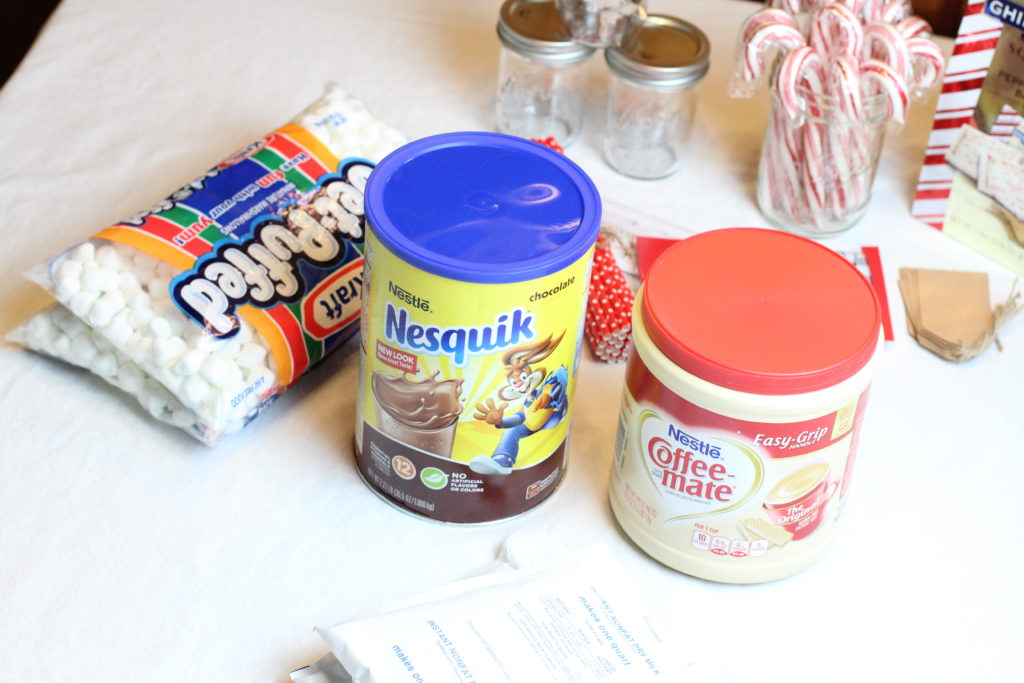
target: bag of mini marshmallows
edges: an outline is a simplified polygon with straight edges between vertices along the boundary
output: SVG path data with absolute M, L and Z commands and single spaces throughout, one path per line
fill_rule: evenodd
M 9 337 L 27 347 L 87 369 L 134 396 L 154 417 L 183 428 L 210 446 L 241 429 L 302 374 L 349 338 L 357 330 L 362 282 L 364 220 L 362 191 L 373 164 L 406 141 L 399 133 L 372 115 L 361 102 L 331 83 L 323 96 L 291 122 L 238 152 L 155 205 L 97 233 L 26 274 L 53 294 L 59 303 L 35 315 Z

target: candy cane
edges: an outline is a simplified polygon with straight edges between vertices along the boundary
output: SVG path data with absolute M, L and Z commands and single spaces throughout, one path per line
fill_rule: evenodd
M 832 63 L 829 75 L 828 91 L 835 97 L 836 103 L 842 113 L 851 121 L 859 121 L 862 117 L 862 107 L 859 69 L 856 61 L 843 57 L 839 57 Z
M 863 10 L 865 4 L 865 0 L 837 0 L 839 3 L 844 5 L 852 11 L 855 15 L 860 16 Z
M 931 26 L 923 19 L 917 16 L 912 15 L 905 18 L 896 23 L 897 30 L 907 39 L 927 36 L 931 34 Z
M 801 162 L 802 152 L 799 147 L 799 140 L 795 126 L 781 111 L 773 110 L 764 146 L 762 164 L 770 186 L 769 194 L 761 197 L 762 202 L 785 214 L 790 220 L 799 218 L 804 201 L 801 190 L 798 169 Z
M 838 56 L 857 57 L 861 54 L 863 39 L 863 30 L 859 18 L 846 5 L 834 3 L 819 10 L 812 21 L 808 43 L 822 54 L 826 58 Z
M 865 23 L 869 23 L 881 20 L 882 8 L 886 0 L 866 0 L 862 8 L 861 17 Z
M 886 96 L 888 114 L 899 126 L 904 123 L 909 103 L 909 99 L 905 79 L 897 73 L 887 64 L 878 60 L 867 60 L 861 64 L 861 80 L 862 88 L 866 94 L 882 93 Z
M 769 23 L 761 26 L 752 32 L 750 39 L 746 41 L 744 52 L 743 79 L 749 82 L 757 81 L 762 75 L 765 69 L 764 56 L 773 49 L 794 49 L 806 44 L 803 35 L 796 26 L 782 23 Z
M 822 123 L 818 122 L 808 122 L 802 127 L 803 157 L 803 162 L 800 173 L 802 183 L 810 221 L 816 228 L 820 229 L 824 227 L 823 216 L 827 198 L 827 187 L 825 177 L 825 159 L 823 138 Z
M 868 155 L 867 140 L 862 123 L 863 119 L 859 66 L 856 62 L 843 58 L 837 58 L 829 72 L 830 79 L 828 87 L 840 114 L 839 120 L 845 125 L 834 125 L 832 144 L 847 161 L 843 163 L 837 163 L 839 174 L 846 179 L 842 182 L 844 195 L 848 203 L 850 195 L 858 195 L 862 190 L 856 169 L 862 166 Z
M 909 0 L 890 0 L 884 4 L 881 13 L 880 20 L 889 23 L 894 24 L 904 19 L 912 14 L 912 9 Z
M 797 47 L 805 42 L 793 17 L 782 9 L 766 8 L 756 12 L 749 17 L 740 28 L 734 70 L 729 83 L 729 92 L 732 97 L 752 97 L 761 81 L 767 66 L 768 53 L 777 50 L 791 49 Z
M 771 8 L 765 8 L 754 13 L 745 20 L 740 30 L 740 42 L 744 45 L 749 44 L 758 30 L 767 25 L 783 25 L 798 28 L 796 21 L 791 15 L 784 10 Z
M 910 83 L 913 94 L 916 98 L 925 97 L 930 90 L 936 86 L 941 79 L 945 66 L 944 54 L 939 46 L 932 40 L 928 38 L 911 38 L 906 41 L 912 65 L 912 71 L 910 77 Z
M 878 59 L 892 67 L 894 71 L 905 79 L 909 77 L 910 61 L 910 56 L 905 38 L 896 27 L 890 24 L 879 22 L 868 24 L 864 29 L 863 59 Z
M 794 50 L 787 55 L 782 62 L 775 79 L 775 89 L 780 105 L 789 118 L 795 121 L 799 118 L 802 112 L 801 104 L 804 99 L 799 91 L 804 87 L 816 92 L 822 92 L 825 78 L 824 65 L 818 53 L 812 48 L 805 46 Z
M 799 14 L 803 10 L 804 0 L 769 0 L 769 7 L 783 10 L 793 15 Z

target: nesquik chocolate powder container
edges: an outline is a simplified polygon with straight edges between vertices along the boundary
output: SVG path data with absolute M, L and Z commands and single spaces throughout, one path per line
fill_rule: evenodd
M 457 133 L 426 138 L 403 147 L 382 161 L 369 178 L 364 199 L 367 219 L 361 335 L 361 382 L 355 438 L 357 467 L 372 490 L 398 508 L 439 522 L 486 523 L 513 518 L 549 498 L 564 478 L 590 263 L 600 220 L 600 200 L 593 183 L 575 164 L 548 148 L 526 140 L 493 133 Z

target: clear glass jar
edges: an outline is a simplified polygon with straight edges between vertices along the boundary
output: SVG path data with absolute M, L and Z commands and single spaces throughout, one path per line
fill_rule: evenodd
M 888 115 L 888 100 L 885 94 L 866 96 L 861 100 L 859 115 L 850 115 L 837 98 L 801 86 L 798 90 L 801 111 L 795 116 L 787 112 L 773 88 L 770 117 L 764 140 L 758 172 L 757 201 L 762 214 L 775 227 L 813 237 L 822 237 L 844 231 L 856 223 L 866 212 L 883 142 Z
M 605 50 L 605 58 L 612 75 L 608 91 L 606 121 L 603 146 L 606 160 L 619 173 L 639 179 L 661 178 L 677 170 L 682 160 L 696 105 L 696 86 L 708 70 L 710 48 L 707 38 L 697 27 L 679 19 L 662 15 L 651 15 L 631 23 L 624 32 L 620 45 Z
M 617 42 L 619 34 L 629 19 L 643 11 L 646 0 L 555 0 L 555 4 L 572 37 L 576 42 L 595 47 L 609 47 Z
M 502 7 L 498 27 L 501 49 L 496 107 L 496 125 L 499 132 L 526 138 L 541 139 L 552 137 L 563 146 L 570 144 L 578 135 L 582 127 L 585 104 L 585 61 L 594 53 L 594 48 L 573 42 L 552 1 L 522 0 L 507 0 Z

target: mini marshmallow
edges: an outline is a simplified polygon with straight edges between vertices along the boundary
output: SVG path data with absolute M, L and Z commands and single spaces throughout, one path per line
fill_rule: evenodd
M 146 290 L 154 301 L 162 300 L 169 298 L 170 278 L 162 277 L 157 276 L 149 280 L 146 286 Z
M 102 268 L 108 269 L 112 271 L 120 271 L 122 267 L 122 260 L 117 250 L 112 245 L 108 244 L 97 249 L 95 259 L 97 264 Z
M 266 357 L 267 352 L 265 348 L 257 344 L 249 343 L 241 347 L 236 359 L 238 366 L 244 368 L 252 368 L 261 364 Z
M 55 295 L 62 299 L 68 300 L 80 291 L 82 286 L 79 276 L 61 276 L 56 285 Z
M 127 359 L 123 360 L 118 372 L 118 378 L 124 390 L 134 395 L 140 393 L 146 378 L 142 370 L 134 363 Z
M 157 378 L 165 387 L 176 395 L 181 389 L 187 377 L 163 371 Z
M 129 270 L 122 270 L 118 272 L 118 289 L 124 294 L 126 299 L 133 298 L 137 295 L 145 295 L 141 285 L 134 273 Z
M 61 262 L 56 271 L 58 279 L 69 277 L 80 279 L 84 269 L 82 262 L 68 257 Z
M 235 337 L 225 341 L 216 349 L 215 353 L 230 358 L 235 358 L 239 353 L 241 349 L 241 342 Z
M 86 268 L 81 277 L 81 286 L 83 291 L 105 292 L 118 289 L 118 273 L 112 270 L 105 268 Z
M 54 334 L 54 324 L 49 316 L 41 316 L 38 315 L 31 317 L 26 326 L 29 338 L 36 342 L 37 344 L 50 337 Z
M 213 386 L 220 387 L 226 386 L 233 379 L 236 374 L 240 377 L 241 373 L 237 366 L 218 354 L 211 354 L 205 360 L 199 372 L 202 377 Z
M 133 306 L 130 313 L 129 322 L 131 326 L 137 330 L 141 329 L 147 326 L 154 316 L 152 309 L 148 306 L 144 307 L 135 307 Z
M 144 365 L 148 362 L 153 341 L 152 339 L 140 333 L 140 331 L 136 331 L 132 336 L 125 344 L 125 350 L 131 359 L 140 365 Z
M 134 293 L 128 298 L 128 305 L 133 309 L 150 309 L 152 304 L 151 299 L 148 294 L 141 290 Z
M 79 334 L 74 337 L 71 342 L 70 353 L 71 360 L 77 365 L 86 368 L 98 352 L 89 335 L 83 334 Z
M 98 327 L 106 326 L 118 314 L 125 308 L 126 303 L 120 290 L 115 289 L 107 292 L 97 299 L 92 305 L 89 311 L 88 319 L 91 324 Z
M 169 321 L 165 318 L 161 316 L 155 316 L 149 321 L 148 328 L 155 339 L 162 339 L 171 337 L 173 333 L 173 329 Z
M 95 261 L 95 248 L 91 241 L 86 241 L 76 246 L 70 253 L 70 258 L 75 260 L 83 264 L 90 263 Z
M 119 367 L 117 358 L 113 352 L 102 352 L 96 354 L 88 368 L 94 373 L 102 377 L 109 377 L 114 376 L 118 373 Z
M 185 381 L 182 387 L 183 396 L 185 400 L 186 405 L 200 405 L 213 393 L 213 389 L 203 378 L 198 375 L 191 375 Z
M 186 376 L 196 374 L 202 366 L 206 358 L 207 354 L 198 349 L 192 349 L 184 354 L 181 358 L 175 365 L 173 369 L 174 373 L 182 376 Z
M 62 314 L 52 316 L 53 324 L 60 329 L 63 333 L 69 337 L 81 330 L 83 326 L 80 320 L 62 307 L 58 309 Z
M 164 338 L 160 338 L 153 341 L 152 352 L 152 358 L 154 363 L 158 366 L 162 367 L 172 363 L 185 354 L 187 346 L 184 340 L 179 337 L 171 336 Z M 151 323 L 152 328 L 152 323 L 164 319 L 160 318 L 155 318 Z
M 68 308 L 77 316 L 81 318 L 85 318 L 94 303 L 99 297 L 98 293 L 90 291 L 83 291 L 77 293 L 67 301 Z
M 103 332 L 117 348 L 123 346 L 135 331 L 129 322 L 130 312 L 128 309 L 122 309 L 104 329 Z

